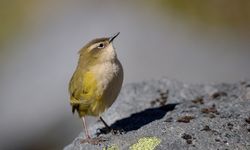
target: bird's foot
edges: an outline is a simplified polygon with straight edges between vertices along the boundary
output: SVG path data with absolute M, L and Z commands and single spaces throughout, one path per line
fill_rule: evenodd
M 110 128 L 105 128 L 99 129 L 98 133 L 97 131 L 97 136 L 101 135 L 102 134 L 106 134 L 111 133 L 113 135 L 121 135 L 125 133 L 126 132 L 122 129 L 115 129 L 108 127 Z
M 109 133 L 110 131 L 112 135 L 121 135 L 125 133 L 126 132 L 122 129 L 114 129 L 110 128 L 109 131 Z
M 88 138 L 81 140 L 82 145 L 83 143 L 87 143 L 95 145 L 97 145 L 101 143 L 106 141 L 108 139 L 105 139 L 101 137 L 97 137 L 93 138 Z

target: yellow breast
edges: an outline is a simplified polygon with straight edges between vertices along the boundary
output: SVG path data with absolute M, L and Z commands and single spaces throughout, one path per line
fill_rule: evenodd
M 77 86 L 73 88 L 77 91 L 71 98 L 71 103 L 78 104 L 79 108 L 78 112 L 80 116 L 89 115 L 97 116 L 110 106 L 116 98 L 120 90 L 123 78 L 121 73 L 119 73 L 122 69 L 117 64 L 111 63 L 101 63 L 103 64 L 96 65 L 92 67 L 87 71 L 83 73 L 78 73 L 78 76 L 72 77 L 77 79 L 73 79 L 75 83 L 74 85 L 73 81 L 70 85 L 70 86 L 75 85 Z M 81 84 L 78 83 L 81 82 Z M 80 78 L 78 77 L 81 76 Z
M 89 71 L 83 74 L 82 86 L 82 91 L 80 91 L 80 95 L 79 100 L 80 103 L 78 113 L 79 111 L 80 116 L 87 115 L 95 115 L 93 116 L 99 115 L 99 113 L 104 111 L 104 109 L 102 107 L 102 101 L 101 99 L 103 94 L 103 90 L 98 81 L 94 72 Z
M 83 86 L 83 90 L 82 94 L 81 94 L 84 100 L 90 100 L 92 99 L 99 100 L 102 94 L 100 87 L 98 86 L 98 82 L 94 73 L 94 72 L 89 71 L 82 75 L 85 77 L 83 77 L 83 81 L 82 86 Z

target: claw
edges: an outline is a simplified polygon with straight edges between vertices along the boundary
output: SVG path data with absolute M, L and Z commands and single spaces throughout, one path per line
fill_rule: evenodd
M 84 139 L 80 141 L 82 144 L 87 143 L 95 145 L 97 145 L 103 142 L 107 141 L 108 140 L 101 137 L 97 137 L 95 138 L 90 138 Z
M 112 135 L 121 135 L 125 133 L 126 132 L 122 129 L 109 129 L 109 133 L 110 131 Z

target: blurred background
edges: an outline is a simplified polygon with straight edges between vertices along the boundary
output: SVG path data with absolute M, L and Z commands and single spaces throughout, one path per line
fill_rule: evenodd
M 170 78 L 190 83 L 227 82 L 233 82 L 250 77 L 250 0 L 157 0 L 152 1 L 138 0 L 119 1 L 115 0 L 76 0 L 72 1 L 66 0 L 0 0 L 0 113 L 0 149 L 10 150 L 19 149 L 29 149 L 44 150 L 61 149 L 72 141 L 82 130 L 82 124 L 77 115 L 73 116 L 68 100 L 68 83 L 75 68 L 78 58 L 77 52 L 87 42 L 94 38 L 112 35 L 117 32 L 121 32 L 115 43 L 118 55 L 124 67 L 125 73 L 125 79 L 124 84 L 159 78 L 164 76 Z

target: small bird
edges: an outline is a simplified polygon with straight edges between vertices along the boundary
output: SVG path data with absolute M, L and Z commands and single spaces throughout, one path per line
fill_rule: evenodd
M 82 120 L 86 137 L 86 138 L 83 142 L 93 143 L 94 144 L 98 143 L 101 140 L 97 138 L 91 138 L 88 132 L 86 121 L 86 116 L 99 116 L 100 119 L 104 124 L 106 128 L 111 129 L 103 119 L 100 114 L 102 113 L 111 106 L 117 97 L 121 89 L 123 80 L 123 69 L 121 64 L 117 57 L 115 49 L 113 45 L 113 40 L 119 35 L 119 31 L 118 33 L 111 37 L 98 38 L 91 41 L 84 46 L 79 52 L 79 59 L 78 64 L 69 84 L 70 102 L 72 109 L 73 114 L 76 110 L 78 112 L 79 116 Z

